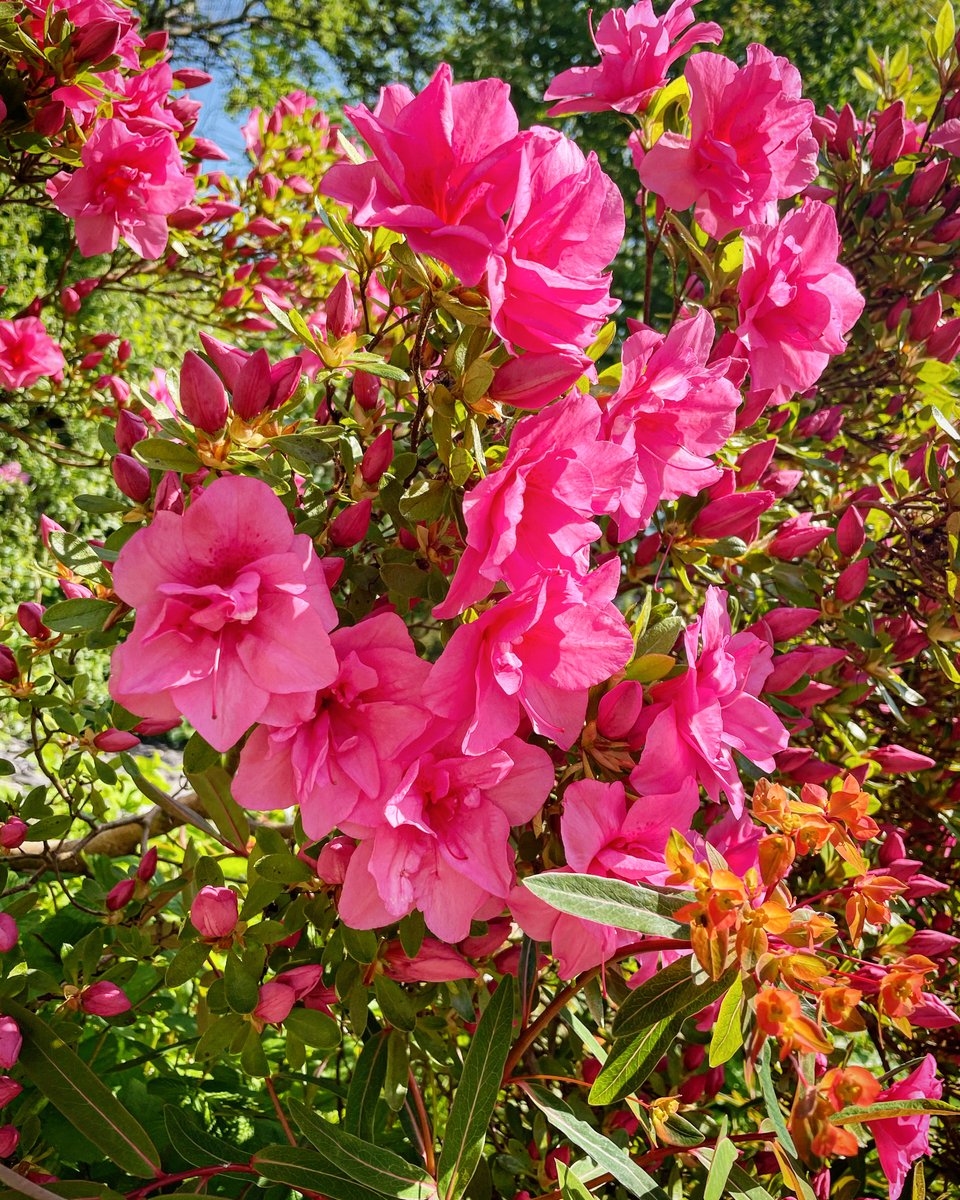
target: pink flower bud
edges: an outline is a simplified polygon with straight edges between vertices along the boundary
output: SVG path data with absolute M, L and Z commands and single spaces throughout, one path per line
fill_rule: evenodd
M 769 631 L 775 643 L 802 636 L 821 615 L 819 609 L 807 608 L 777 608 L 763 615 L 759 624 L 764 625 Z
M 635 681 L 623 680 L 602 696 L 599 703 L 597 718 L 597 730 L 605 738 L 616 741 L 628 741 L 636 732 L 642 709 L 643 691 L 642 685 Z
M 20 672 L 13 653 L 8 646 L 0 643 L 0 681 L 7 683 L 12 683 L 18 680 L 20 676 Z
M 156 490 L 154 505 L 155 511 L 168 511 L 179 514 L 184 511 L 182 482 L 175 472 L 165 472 Z
M 382 431 L 367 448 L 364 453 L 361 464 L 361 475 L 365 483 L 371 486 L 375 486 L 389 467 L 393 459 L 394 451 L 392 430 L 388 428 Z
M 120 341 L 117 351 L 117 358 L 120 363 L 126 363 L 130 359 L 132 352 L 132 346 L 129 340 L 125 338 Z
M 497 369 L 489 390 L 490 398 L 498 403 L 528 410 L 536 410 L 567 392 L 591 364 L 588 358 L 574 351 L 559 351 L 552 353 L 528 353 L 508 361 Z
M 136 883 L 135 879 L 125 879 L 114 885 L 108 893 L 105 902 L 107 910 L 111 912 L 116 912 L 126 907 L 132 899 L 135 891 Z
M 932 958 L 954 953 L 960 945 L 960 938 L 931 928 L 917 930 L 909 940 L 907 946 L 910 954 L 920 954 Z
M 866 756 L 878 763 L 885 772 L 892 773 L 911 773 L 916 771 L 929 769 L 936 766 L 936 760 L 924 754 L 909 749 L 897 744 L 889 744 L 869 751 Z
M 857 120 L 854 111 L 850 105 L 846 104 L 838 115 L 836 133 L 832 148 L 833 152 L 841 157 L 848 157 L 850 149 L 856 135 Z
M 117 486 L 122 493 L 137 503 L 144 503 L 151 495 L 151 481 L 149 471 L 141 462 L 126 454 L 117 454 L 112 461 L 112 473 Z
M 838 548 L 845 557 L 852 558 L 862 549 L 865 541 L 864 522 L 858 508 L 854 505 L 850 505 L 839 520 L 836 530 L 836 537 Z
M 118 753 L 129 750 L 140 744 L 140 740 L 133 732 L 123 731 L 112 727 L 99 733 L 94 737 L 93 742 L 97 749 L 111 753 Z
M 366 536 L 370 523 L 372 503 L 370 499 L 365 499 L 344 509 L 333 519 L 328 527 L 328 534 L 331 544 L 338 547 L 345 548 L 359 544 Z
M 287 402 L 295 393 L 302 374 L 303 364 L 298 355 L 275 364 L 271 369 L 271 385 L 270 408 L 277 409 Z
M 250 221 L 246 227 L 246 231 L 255 237 L 268 238 L 279 236 L 286 232 L 283 227 L 275 222 L 264 217 L 257 217 Z
M 173 72 L 173 79 L 181 84 L 188 89 L 205 86 L 211 82 L 213 77 L 206 71 L 196 68 L 181 68 Z
M 190 152 L 193 157 L 199 160 L 216 161 L 229 161 L 229 155 L 216 143 L 210 139 L 203 137 L 195 137 L 192 148 Z
M 19 1027 L 12 1017 L 6 1016 L 0 1016 L 0 1066 L 4 1069 L 12 1068 L 18 1060 L 22 1045 L 22 1037 Z
M 277 980 L 273 980 L 261 985 L 259 992 L 259 1001 L 253 1012 L 253 1016 L 266 1023 L 279 1024 L 289 1015 L 296 1001 L 296 994 L 293 988 L 285 985 Z
M 266 173 L 260 179 L 260 186 L 265 196 L 269 199 L 274 199 L 279 192 L 281 185 L 280 179 L 274 173 Z
M 67 114 L 67 106 L 61 101 L 51 100 L 45 104 L 35 115 L 33 119 L 33 127 L 36 133 L 43 137 L 52 138 L 63 129 Z
M 136 873 L 136 879 L 142 882 L 149 882 L 153 877 L 156 871 L 158 858 L 158 849 L 151 847 L 143 856 L 138 866 Z
M 905 108 L 903 100 L 898 100 L 880 113 L 877 117 L 870 156 L 872 165 L 875 170 L 881 170 L 891 165 L 900 157 L 906 143 Z
M 347 274 L 343 274 L 325 301 L 326 326 L 328 334 L 338 339 L 346 336 L 355 330 L 359 324 L 357 311 L 351 282 Z
M 196 428 L 212 434 L 222 431 L 228 416 L 228 403 L 223 383 L 212 367 L 193 351 L 187 351 L 180 373 L 180 401 L 183 412 L 189 422 Z
M 343 884 L 347 867 L 357 846 L 350 838 L 338 836 L 329 840 L 322 848 L 316 862 L 316 874 L 319 879 L 331 887 Z
M 0 1158 L 9 1158 L 14 1152 L 19 1142 L 20 1135 L 16 1127 L 11 1124 L 0 1127 Z
M 831 530 L 828 525 L 820 523 L 812 523 L 812 513 L 804 513 L 799 516 L 782 522 L 777 533 L 768 546 L 767 553 L 775 558 L 786 560 L 800 558 L 809 553 L 830 536 Z
M 122 409 L 118 417 L 115 429 L 115 439 L 118 449 L 121 453 L 129 455 L 136 444 L 148 436 L 147 424 L 143 418 L 127 409 Z
M 69 316 L 75 315 L 80 311 L 81 303 L 81 299 L 75 288 L 65 288 L 60 295 L 60 304 L 64 313 Z
M 45 610 L 41 605 L 35 602 L 23 602 L 18 606 L 17 613 L 18 622 L 25 633 L 30 637 L 37 640 L 43 640 L 51 636 L 51 631 L 43 622 L 42 618 Z
M 869 559 L 865 558 L 852 563 L 841 572 L 838 578 L 834 594 L 837 601 L 842 604 L 850 604 L 857 600 L 864 590 L 869 574 Z
M 748 542 L 756 537 L 756 526 L 759 516 L 770 507 L 775 498 L 770 491 L 754 491 L 745 493 L 735 493 L 709 501 L 693 520 L 691 530 L 697 538 L 716 538 L 738 537 Z
M 945 363 L 952 362 L 960 350 L 960 316 L 945 322 L 931 333 L 926 342 L 926 349 L 929 356 Z
M 354 374 L 353 383 L 353 395 L 356 401 L 364 411 L 371 411 L 375 409 L 379 401 L 380 390 L 381 384 L 379 378 L 362 371 L 358 371 Z
M 236 414 L 244 420 L 248 421 L 259 415 L 268 406 L 271 396 L 271 372 L 269 358 L 266 350 L 261 348 L 251 355 L 240 369 L 233 387 L 232 406 Z
M 19 1095 L 22 1091 L 22 1086 L 10 1076 L 0 1076 L 0 1107 L 4 1107 Z
M 177 728 L 182 720 L 178 715 L 175 719 L 159 718 L 146 718 L 140 721 L 134 728 L 135 732 L 144 737 L 158 736 Z
M 907 330 L 907 334 L 910 339 L 916 341 L 924 341 L 936 327 L 942 314 L 942 301 L 938 291 L 934 291 L 913 305 Z
M 123 25 L 115 19 L 103 18 L 90 21 L 77 31 L 71 40 L 71 46 L 76 60 L 94 67 L 103 62 L 115 53 L 125 32 Z
M 742 488 L 749 488 L 758 482 L 770 464 L 778 444 L 776 438 L 770 438 L 765 441 L 752 445 L 739 456 L 736 463 L 737 469 L 737 487 Z
M 107 981 L 100 981 L 81 990 L 79 1002 L 82 1010 L 90 1014 L 105 1017 L 116 1016 L 131 1009 L 131 1003 L 125 993 L 114 983 Z
M 915 172 L 906 200 L 907 206 L 918 207 L 925 207 L 929 206 L 945 182 L 949 166 L 949 159 L 931 161 Z
M 165 30 L 154 30 L 144 36 L 144 47 L 146 51 L 152 54 L 162 54 L 167 50 L 169 42 L 169 33 Z
M 7 952 L 13 948 L 17 943 L 19 938 L 19 934 L 16 922 L 9 914 L 2 912 L 0 915 L 0 952 Z
M 190 918 L 201 937 L 218 940 L 230 936 L 235 930 L 238 920 L 239 905 L 237 891 L 228 887 L 217 887 L 208 885 L 200 889 L 192 903 L 190 911 Z

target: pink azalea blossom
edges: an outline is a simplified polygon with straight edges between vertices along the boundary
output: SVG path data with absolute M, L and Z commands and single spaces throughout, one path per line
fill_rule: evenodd
M 420 949 L 412 959 L 407 956 L 398 940 L 389 942 L 381 955 L 386 975 L 402 983 L 428 982 L 445 982 L 461 979 L 475 979 L 479 972 L 452 946 L 433 939 L 425 939 Z
M 124 545 L 112 574 L 116 594 L 137 610 L 133 633 L 114 651 L 110 687 L 112 698 L 139 715 L 161 718 L 185 715 L 211 745 L 222 751 L 229 749 L 253 722 L 269 719 L 271 702 L 289 706 L 291 696 L 327 686 L 336 677 L 337 663 L 328 634 L 338 621 L 323 571 L 307 535 L 294 535 L 288 512 L 272 490 L 261 481 L 239 476 L 220 478 L 198 496 L 183 515 L 164 510 Z
M 464 499 L 463 510 L 467 526 L 466 545 L 446 599 L 433 610 L 436 617 L 449 618 L 486 596 L 500 580 L 517 589 L 539 574 L 565 569 L 584 574 L 589 568 L 588 546 L 602 534 L 592 515 L 609 511 L 619 500 L 620 490 L 632 479 L 633 454 L 600 438 L 601 412 L 594 398 L 575 392 L 536 415 L 522 419 L 511 433 L 509 451 L 500 468 L 483 478 Z
M 732 637 L 725 591 L 710 587 L 700 616 L 687 629 L 684 640 L 689 667 L 682 676 L 655 685 L 651 690 L 652 703 L 642 714 L 646 744 L 630 781 L 638 791 L 668 791 L 677 788 L 687 777 L 695 777 L 715 801 L 724 792 L 736 816 L 743 811 L 744 791 L 732 752 L 737 751 L 764 771 L 774 770 L 774 755 L 785 748 L 789 736 L 774 711 L 757 698 L 771 669 L 772 649 L 764 640 L 745 630 Z
M 696 0 L 676 0 L 662 17 L 657 16 L 650 0 L 640 0 L 627 10 L 616 8 L 605 13 L 595 31 L 591 28 L 591 37 L 602 62 L 596 66 L 575 66 L 556 76 L 545 94 L 545 100 L 557 101 L 547 115 L 556 116 L 583 112 L 604 111 L 635 113 L 644 111 L 655 91 L 665 83 L 669 66 L 698 43 L 719 43 L 722 38 L 722 29 L 713 22 L 691 24 Z
M 533 352 L 580 351 L 591 343 L 606 318 L 619 304 L 610 294 L 610 276 L 603 271 L 618 253 L 625 229 L 622 196 L 613 181 L 601 170 L 595 153 L 586 158 L 575 144 L 557 131 L 535 128 L 525 137 L 516 182 L 516 191 L 506 229 L 506 247 L 495 251 L 486 275 L 493 329 L 509 344 Z
M 547 752 L 510 737 L 497 749 L 468 758 L 461 752 L 459 733 L 428 750 L 407 753 L 408 768 L 377 814 L 377 824 L 365 831 L 349 822 L 347 831 L 362 838 L 348 864 L 339 903 L 340 917 L 352 928 L 373 928 L 391 924 L 415 909 L 422 910 L 427 927 L 443 942 L 455 943 L 469 936 L 471 921 L 492 898 L 504 901 L 514 883 L 514 853 L 509 843 L 510 827 L 527 823 L 540 810 L 554 782 L 554 767 Z
M 36 317 L 23 317 L 7 320 L 0 320 L 0 387 L 9 390 L 32 387 L 40 378 L 54 376 L 65 369 L 66 363 L 60 346 L 50 338 L 41 320 Z
M 485 270 L 492 248 L 504 243 L 503 217 L 515 193 L 519 147 L 517 116 L 509 101 L 509 86 L 497 79 L 454 84 L 449 66 L 442 63 L 425 89 L 416 96 L 401 84 L 384 88 L 374 112 L 363 106 L 345 108 L 346 113 L 373 152 L 373 158 L 363 163 L 336 163 L 323 178 L 323 193 L 353 208 L 353 221 L 362 228 L 383 226 L 404 234 L 413 251 L 442 259 L 465 284 L 477 284 Z
M 571 747 L 582 729 L 589 689 L 623 668 L 633 655 L 633 639 L 621 614 L 612 602 L 619 583 L 619 563 L 611 560 L 583 579 L 566 572 L 546 575 L 494 604 L 477 619 L 457 629 L 432 670 L 429 687 L 429 703 L 439 714 L 468 722 L 462 746 L 467 754 L 481 754 L 496 747 L 515 732 L 524 709 L 537 732 L 553 739 L 563 750 Z
M 218 887 L 209 885 L 201 888 L 193 900 L 190 910 L 190 920 L 203 939 L 217 940 L 229 937 L 237 927 L 239 907 L 239 897 L 235 889 L 228 887 Z
M 83 989 L 79 995 L 79 1005 L 84 1012 L 104 1017 L 117 1016 L 131 1009 L 131 1002 L 122 989 L 112 982 L 104 980 L 93 984 Z
M 744 67 L 717 53 L 699 53 L 689 60 L 684 71 L 691 93 L 689 138 L 673 132 L 664 133 L 638 166 L 641 184 L 661 197 L 667 206 L 680 211 L 695 205 L 697 221 L 706 232 L 718 239 L 750 223 L 776 220 L 776 201 L 796 195 L 815 178 L 818 147 L 811 130 L 815 106 L 801 97 L 801 78 L 796 68 L 764 47 L 751 44 Z
M 338 661 L 336 676 L 310 699 L 307 711 L 283 726 L 260 724 L 245 745 L 231 790 L 239 803 L 248 808 L 272 810 L 298 803 L 307 836 L 318 841 L 350 815 L 362 798 L 373 803 L 399 781 L 398 755 L 421 737 L 433 718 L 421 700 L 430 667 L 417 653 L 407 628 L 397 614 L 383 611 L 352 627 L 336 630 L 330 639 Z
M 721 472 L 710 456 L 722 447 L 733 432 L 740 394 L 727 377 L 728 359 L 709 363 L 716 328 L 710 315 L 702 308 L 695 316 L 676 322 L 665 336 L 642 326 L 623 343 L 621 384 L 611 397 L 603 399 L 602 435 L 630 452 L 634 462 L 632 486 L 624 491 L 614 515 L 620 540 L 632 538 L 644 528 L 660 501 L 695 494 L 720 478 Z
M 773 389 L 773 400 L 782 401 L 816 383 L 831 357 L 846 349 L 845 337 L 862 313 L 864 302 L 849 271 L 837 262 L 840 244 L 834 210 L 822 202 L 809 199 L 774 226 L 752 225 L 743 231 L 744 267 L 739 283 L 739 322 L 737 334 L 747 351 L 752 388 Z
M 896 1200 L 902 1193 L 908 1171 L 913 1162 L 930 1152 L 928 1135 L 931 1116 L 925 1114 L 912 1114 L 902 1116 L 865 1121 L 876 1143 L 882 1169 L 888 1180 L 890 1200 Z M 941 1099 L 943 1084 L 936 1078 L 936 1060 L 929 1053 L 909 1076 L 881 1092 L 876 1098 L 877 1102 L 931 1098 Z
M 81 150 L 81 165 L 72 175 L 62 173 L 47 184 L 57 210 L 74 219 L 77 242 L 81 253 L 88 257 L 113 251 L 122 237 L 135 253 L 146 259 L 159 259 L 167 244 L 167 216 L 193 199 L 195 184 L 185 173 L 179 149 L 171 134 L 164 129 L 151 133 L 131 130 L 121 119 L 113 118 L 99 122 Z

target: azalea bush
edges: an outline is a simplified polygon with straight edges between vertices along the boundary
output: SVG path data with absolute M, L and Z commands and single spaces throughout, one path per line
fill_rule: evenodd
M 224 152 L 195 134 L 197 71 L 171 69 L 168 45 L 112 0 L 35 0 L 2 6 L 1 221 L 42 220 L 57 272 L 42 292 L 12 295 L 0 324 L 4 425 L 34 462 L 75 471 L 74 512 L 40 518 L 33 573 L 2 623 L 0 685 L 6 735 L 22 739 L 0 782 L 0 1180 L 5 1196 L 106 1200 L 192 1195 L 418 1200 L 582 1200 L 591 1195 L 659 1200 L 888 1200 L 953 1196 L 958 1183 L 957 851 L 956 657 L 960 538 L 955 360 L 960 347 L 960 56 L 949 2 L 930 30 L 923 72 L 901 51 L 872 56 L 861 73 L 864 107 L 814 110 L 796 67 L 757 44 L 738 62 L 716 49 L 723 31 L 682 0 L 658 14 L 647 0 L 599 18 L 585 60 L 544 84 L 555 124 L 522 129 L 504 80 L 457 81 L 442 63 L 419 94 L 399 83 L 335 120 L 301 92 L 246 121 L 247 174 L 202 170 Z M 616 124 L 635 169 L 635 227 L 605 163 L 564 133 L 565 119 L 587 111 Z M 611 295 L 611 267 L 626 240 L 639 264 L 633 312 Z M 34 480 L 11 453 L 1 484 L 20 507 Z

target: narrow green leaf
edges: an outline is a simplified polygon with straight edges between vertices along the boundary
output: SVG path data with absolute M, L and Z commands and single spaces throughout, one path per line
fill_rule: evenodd
M 915 1165 L 912 1183 L 912 1200 L 926 1200 L 927 1193 L 924 1168 L 922 1160 L 918 1160 Z
M 397 1200 L 429 1200 L 437 1195 L 436 1183 L 424 1170 L 410 1163 L 392 1151 L 375 1145 L 349 1133 L 341 1126 L 334 1126 L 312 1113 L 306 1106 L 292 1099 L 289 1103 L 290 1111 L 303 1133 L 328 1162 L 362 1185 Z
M 211 1166 L 220 1163 L 235 1163 L 244 1161 L 247 1155 L 238 1148 L 207 1132 L 191 1113 L 166 1104 L 163 1109 L 163 1119 L 168 1134 L 179 1155 L 193 1166 Z
M 742 978 L 738 973 L 722 1001 L 711 1037 L 708 1055 L 708 1061 L 711 1068 L 722 1065 L 728 1061 L 743 1044 L 743 1036 L 740 1015 L 743 993 Z
M 734 1143 L 725 1136 L 720 1138 L 715 1148 L 713 1149 L 703 1196 L 703 1200 L 722 1200 L 727 1179 L 733 1166 L 736 1161 L 738 1152 Z
M 387 1104 L 392 1111 L 397 1112 L 403 1107 L 408 1089 L 409 1059 L 409 1048 L 408 1035 L 402 1031 L 394 1029 L 388 1032 L 387 1047 L 387 1066 L 384 1093 Z M 364 1018 L 366 1004 L 364 1000 Z M 359 989 L 361 993 L 366 989 Z M 354 1022 L 355 1029 L 358 1024 Z
M 160 1174 L 160 1160 L 157 1151 L 145 1130 L 90 1069 L 52 1028 L 30 1011 L 11 1001 L 4 999 L 4 1012 L 15 1019 L 24 1035 L 19 1064 L 37 1088 L 66 1119 L 123 1171 L 135 1177 L 152 1178 Z
M 447 1200 L 457 1200 L 465 1191 L 481 1157 L 511 1043 L 514 1002 L 512 978 L 508 976 L 501 981 L 480 1019 L 469 1048 L 447 1122 L 438 1169 L 440 1193 Z
M 621 1007 L 613 1026 L 613 1035 L 616 1039 L 633 1037 L 643 1029 L 674 1014 L 689 1014 L 700 1010 L 713 1003 L 728 990 L 739 976 L 738 969 L 732 968 L 715 981 L 701 975 L 699 981 L 691 972 L 691 957 L 685 957 L 658 972 L 629 995 Z
M 592 1105 L 603 1105 L 612 1103 L 630 1094 L 646 1079 L 669 1046 L 674 1040 L 683 1022 L 683 1015 L 674 1015 L 643 1029 L 632 1039 L 616 1043 L 603 1068 L 591 1087 L 587 1101 Z
M 188 782 L 203 802 L 206 814 L 228 842 L 238 850 L 245 850 L 250 834 L 249 820 L 244 812 L 232 797 L 230 786 L 230 776 L 218 762 L 201 773 L 187 775 Z
M 373 1140 L 376 1107 L 386 1080 L 388 1031 L 380 1031 L 365 1043 L 356 1063 L 352 1074 L 345 1108 L 344 1127 L 347 1131 L 366 1140 Z
M 768 1039 L 763 1044 L 758 1061 L 758 1074 L 765 1106 L 781 1144 L 793 1157 L 797 1155 L 796 1147 L 788 1130 L 779 1102 L 773 1080 L 770 1057 L 770 1043 Z
M 576 1116 L 566 1104 L 547 1090 L 534 1085 L 528 1085 L 523 1089 L 545 1115 L 548 1121 L 595 1161 L 602 1170 L 609 1173 L 639 1200 L 668 1200 L 667 1195 L 654 1179 L 633 1162 L 627 1153 L 591 1126 Z
M 161 437 L 141 439 L 134 447 L 134 453 L 148 466 L 163 470 L 171 470 L 177 473 L 190 473 L 195 471 L 201 466 L 194 450 L 185 444 Z
M 625 930 L 657 936 L 682 937 L 688 933 L 688 927 L 677 922 L 671 915 L 690 901 L 689 897 L 680 892 L 674 898 L 641 886 L 585 874 L 551 872 L 526 878 L 523 884 L 540 899 L 557 910 L 587 920 Z
M 734 1164 L 729 1171 L 726 1186 L 728 1191 L 742 1200 L 775 1200 L 770 1192 L 738 1165 Z
M 592 1194 L 583 1182 L 561 1161 L 557 1160 L 558 1183 L 564 1200 L 593 1200 Z
M 936 1115 L 943 1118 L 950 1117 L 960 1117 L 960 1106 L 955 1106 L 944 1101 L 929 1099 L 917 1099 L 915 1100 L 900 1100 L 880 1101 L 864 1106 L 848 1106 L 841 1110 L 830 1118 L 832 1124 L 843 1125 L 886 1118 L 922 1114 Z
M 382 1195 L 362 1186 L 350 1177 L 344 1178 L 343 1174 L 326 1161 L 313 1149 L 277 1145 L 265 1147 L 252 1158 L 251 1165 L 265 1178 L 273 1182 L 282 1184 L 303 1194 L 323 1195 L 330 1200 L 382 1200 Z

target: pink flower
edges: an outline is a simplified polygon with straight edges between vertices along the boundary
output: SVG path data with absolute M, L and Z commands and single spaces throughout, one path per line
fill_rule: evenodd
M 411 750 L 406 757 L 408 766 L 393 792 L 370 818 L 377 823 L 365 831 L 351 821 L 347 831 L 362 838 L 347 867 L 339 904 L 340 917 L 352 928 L 373 928 L 391 924 L 416 909 L 422 910 L 427 927 L 443 942 L 456 943 L 469 935 L 472 918 L 493 898 L 503 902 L 514 882 L 514 854 L 509 841 L 511 827 L 527 823 L 540 809 L 554 783 L 554 767 L 547 752 L 510 737 L 499 749 L 469 757 L 461 753 L 459 732 L 426 751 Z
M 744 793 L 732 752 L 736 750 L 765 772 L 774 769 L 774 755 L 787 746 L 787 733 L 776 714 L 757 698 L 771 669 L 772 648 L 760 638 L 746 630 L 732 637 L 725 592 L 710 586 L 701 615 L 687 629 L 684 640 L 689 667 L 683 675 L 656 685 L 651 690 L 652 705 L 645 710 L 643 720 L 646 742 L 639 762 L 630 779 L 636 790 L 664 792 L 678 789 L 687 777 L 695 777 L 714 801 L 724 792 L 736 816 L 743 811 Z
M 589 346 L 606 318 L 619 304 L 610 294 L 610 276 L 603 271 L 617 254 L 625 232 L 623 200 L 614 182 L 601 170 L 595 153 L 586 158 L 575 144 L 558 132 L 537 128 L 525 136 L 516 182 L 516 191 L 506 229 L 506 248 L 496 248 L 487 271 L 487 289 L 490 300 L 492 328 L 510 345 L 534 352 L 562 351 L 572 353 Z
M 19 847 L 25 839 L 28 831 L 28 826 L 20 817 L 13 815 L 0 825 L 0 846 L 10 849 Z
M 0 1128 L 0 1158 L 9 1158 L 15 1151 L 20 1139 L 20 1135 L 18 1129 L 10 1123 Z
M 420 949 L 413 958 L 408 958 L 399 941 L 389 942 L 381 956 L 386 974 L 391 978 L 403 983 L 426 982 L 445 982 L 460 979 L 475 979 L 478 972 L 467 960 L 450 945 L 431 939 L 425 939 Z
M 50 338 L 41 320 L 36 317 L 24 317 L 10 320 L 0 320 L 0 387 L 9 390 L 32 387 L 40 378 L 54 376 L 65 368 L 66 363 L 60 346 Z
M 696 44 L 706 42 L 717 44 L 722 40 L 722 30 L 713 22 L 692 24 L 695 0 L 676 0 L 662 17 L 656 16 L 651 0 L 640 0 L 627 10 L 617 8 L 605 13 L 595 31 L 591 28 L 591 36 L 602 62 L 597 66 L 577 66 L 564 71 L 551 82 L 544 99 L 557 101 L 549 111 L 550 116 L 607 110 L 625 113 L 637 113 L 645 110 L 654 92 L 665 83 L 669 67 Z
M 85 988 L 80 992 L 79 1003 L 82 1010 L 88 1013 L 104 1017 L 116 1016 L 131 1009 L 131 1002 L 122 990 L 114 983 L 107 981 L 100 981 Z
M 14 1066 L 18 1060 L 22 1045 L 22 1037 L 19 1027 L 12 1017 L 6 1016 L 0 1016 L 0 1068 L 8 1069 Z
M 538 575 L 561 570 L 583 574 L 589 569 L 588 545 L 600 537 L 601 530 L 592 517 L 618 506 L 620 490 L 632 480 L 633 454 L 600 438 L 601 414 L 594 398 L 575 392 L 534 416 L 523 418 L 511 433 L 509 451 L 500 468 L 483 478 L 464 499 L 463 510 L 467 526 L 466 545 L 446 599 L 433 610 L 437 618 L 449 618 L 485 597 L 501 579 L 516 590 Z
M 776 220 L 776 201 L 796 195 L 815 178 L 818 147 L 811 130 L 815 106 L 801 97 L 801 78 L 796 68 L 764 47 L 751 44 L 744 68 L 718 53 L 698 53 L 688 61 L 684 73 L 691 90 L 690 137 L 667 131 L 638 165 L 641 184 L 661 197 L 667 206 L 680 211 L 696 205 L 696 220 L 707 233 L 719 239 L 749 223 Z
M 297 1000 L 296 990 L 276 978 L 261 985 L 259 991 L 259 999 L 252 1015 L 261 1021 L 270 1024 L 280 1024 L 291 1012 Z
M 22 1086 L 10 1076 L 0 1076 L 0 1107 L 4 1107 L 19 1095 L 22 1091 Z
M 112 574 L 116 594 L 137 609 L 133 632 L 114 652 L 110 685 L 112 698 L 137 714 L 156 718 L 187 717 L 211 745 L 222 751 L 230 748 L 253 722 L 269 719 L 271 704 L 330 684 L 338 668 L 328 634 L 337 619 L 323 571 L 307 535 L 294 535 L 286 508 L 266 483 L 246 477 L 223 477 L 201 492 L 182 516 L 165 510 L 124 545 Z
M 105 904 L 108 912 L 116 912 L 125 907 L 133 899 L 136 888 L 136 879 L 129 878 L 120 881 L 111 888 L 106 897 Z
M 795 391 L 803 391 L 818 380 L 830 358 L 846 349 L 845 337 L 859 317 L 865 304 L 849 271 L 837 262 L 840 245 L 834 210 L 820 201 L 808 200 L 773 226 L 753 225 L 744 230 L 744 268 L 739 284 L 739 323 L 737 334 L 747 351 L 752 388 L 773 390 L 774 400 L 787 400 Z
M 800 558 L 809 553 L 829 537 L 832 531 L 830 526 L 822 522 L 813 522 L 813 513 L 805 512 L 795 517 L 789 518 L 779 524 L 777 531 L 767 548 L 767 553 L 773 557 L 785 560 Z
M 311 699 L 308 710 L 282 726 L 259 725 L 245 745 L 232 787 L 235 798 L 244 807 L 270 810 L 298 803 L 307 836 L 317 841 L 348 818 L 361 800 L 376 802 L 400 779 L 399 755 L 420 738 L 433 719 L 422 700 L 430 665 L 419 657 L 405 624 L 395 613 L 377 613 L 357 625 L 335 631 L 330 639 L 339 664 L 335 677 Z
M 694 495 L 720 478 L 721 471 L 709 456 L 721 448 L 732 433 L 740 394 L 726 376 L 728 359 L 709 364 L 715 327 L 711 316 L 702 308 L 695 316 L 676 322 L 665 337 L 642 326 L 624 342 L 621 384 L 614 395 L 603 400 L 601 435 L 630 451 L 635 463 L 632 487 L 625 491 L 614 514 L 620 540 L 632 538 L 643 528 L 661 500 L 673 500 L 682 495 Z
M 509 101 L 509 87 L 497 78 L 453 85 L 450 68 L 442 63 L 425 89 L 417 97 L 401 84 L 384 88 L 374 112 L 362 105 L 344 110 L 373 152 L 373 158 L 362 164 L 339 163 L 328 170 L 321 191 L 353 209 L 353 221 L 362 228 L 384 226 L 403 234 L 414 251 L 444 260 L 464 283 L 474 285 L 481 279 L 493 247 L 502 245 L 504 234 L 502 216 L 512 202 L 516 185 L 518 150 L 518 119 Z
M 9 951 L 17 944 L 19 937 L 18 927 L 15 920 L 8 913 L 0 912 L 0 953 Z
M 203 939 L 217 940 L 230 937 L 236 928 L 238 917 L 238 893 L 232 888 L 207 885 L 200 889 L 192 902 L 190 910 L 190 920 Z
M 87 257 L 115 250 L 121 236 L 135 253 L 146 259 L 159 259 L 167 244 L 167 216 L 193 199 L 195 184 L 185 173 L 179 150 L 171 134 L 163 129 L 150 133 L 132 131 L 123 121 L 113 118 L 99 122 L 81 150 L 81 166 L 71 176 L 62 173 L 47 185 L 57 209 L 75 220 L 76 239 L 81 253 Z
M 909 1168 L 917 1159 L 930 1152 L 928 1137 L 930 1116 L 922 1113 L 865 1121 L 876 1143 L 882 1169 L 888 1180 L 890 1200 L 896 1200 L 901 1195 Z M 881 1092 L 877 1097 L 877 1102 L 931 1098 L 940 1099 L 943 1089 L 941 1082 L 936 1078 L 936 1060 L 929 1053 L 908 1077 Z
M 439 713 L 468 723 L 462 746 L 467 754 L 481 754 L 496 747 L 517 730 L 521 708 L 529 715 L 535 731 L 553 739 L 563 750 L 571 747 L 582 729 L 589 689 L 623 668 L 633 655 L 633 640 L 621 614 L 612 602 L 619 584 L 619 563 L 611 560 L 583 579 L 568 573 L 546 575 L 501 600 L 474 621 L 457 629 L 432 670 L 429 687 L 429 704 Z

